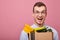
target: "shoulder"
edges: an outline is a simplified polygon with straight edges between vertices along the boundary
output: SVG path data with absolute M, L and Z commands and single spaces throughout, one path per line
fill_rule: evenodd
M 22 29 L 21 34 L 23 34 L 27 35 L 27 33 L 23 30 Z
M 47 25 L 45 25 L 48 29 L 52 29 L 52 30 L 54 37 L 58 36 L 58 33 L 56 29 L 51 26 Z
M 27 38 L 27 33 L 23 30 L 22 29 L 20 36 L 21 37 L 25 38 L 26 36 Z
M 50 25 L 46 25 L 45 23 L 45 25 L 48 29 L 52 29 L 52 31 L 57 33 L 57 30 L 51 26 Z
M 52 31 L 57 33 L 57 30 L 51 26 L 47 25 L 45 25 L 48 29 L 52 29 Z

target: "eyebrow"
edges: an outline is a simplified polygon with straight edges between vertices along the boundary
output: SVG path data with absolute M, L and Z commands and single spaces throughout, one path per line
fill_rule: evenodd
M 40 11 L 36 10 L 37 13 L 40 13 Z M 44 10 L 41 12 L 45 11 L 47 10 Z
M 40 11 L 36 10 L 37 13 L 40 13 L 38 12 Z

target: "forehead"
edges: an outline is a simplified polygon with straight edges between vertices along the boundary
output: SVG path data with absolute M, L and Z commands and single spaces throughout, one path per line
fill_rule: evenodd
M 41 11 L 39 12 L 46 10 L 46 7 L 44 6 L 39 6 L 41 7 L 35 6 L 34 9 L 34 11 Z

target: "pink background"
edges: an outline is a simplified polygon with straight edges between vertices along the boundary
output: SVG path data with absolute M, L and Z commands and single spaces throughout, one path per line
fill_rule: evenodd
M 19 40 L 21 30 L 23 29 L 25 23 L 26 25 L 26 23 L 32 25 L 33 23 L 33 21 L 32 12 L 33 14 L 32 10 L 34 3 L 38 1 L 42 1 L 47 5 L 48 11 L 48 15 L 45 22 L 47 23 L 45 24 L 47 24 L 54 27 L 58 32 L 59 34 L 59 39 L 60 37 L 60 17 L 59 19 L 60 15 L 60 0 L 0 0 L 0 40 Z

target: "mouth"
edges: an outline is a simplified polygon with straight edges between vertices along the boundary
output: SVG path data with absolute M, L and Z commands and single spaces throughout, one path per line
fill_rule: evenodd
M 43 20 L 43 18 L 38 18 L 38 20 Z

